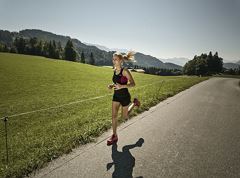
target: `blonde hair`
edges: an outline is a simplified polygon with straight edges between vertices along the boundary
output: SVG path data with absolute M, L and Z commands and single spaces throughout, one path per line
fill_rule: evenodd
M 132 51 L 129 51 L 125 54 L 123 54 L 119 52 L 116 52 L 112 55 L 115 56 L 116 55 L 117 56 L 121 59 L 129 61 L 137 62 L 135 60 L 134 53 L 135 55 L 135 52 L 131 50 Z

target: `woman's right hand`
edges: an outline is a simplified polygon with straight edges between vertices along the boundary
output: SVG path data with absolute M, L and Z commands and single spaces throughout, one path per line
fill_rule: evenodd
M 114 85 L 115 84 L 110 84 L 106 87 L 108 87 L 108 89 L 112 89 Z

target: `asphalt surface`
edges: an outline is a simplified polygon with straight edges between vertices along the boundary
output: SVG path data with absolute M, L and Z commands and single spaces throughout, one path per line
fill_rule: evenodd
M 158 104 L 158 105 L 120 125 L 118 132 L 119 140 L 117 145 L 109 146 L 106 145 L 106 139 L 111 133 L 111 129 L 98 138 L 96 143 L 91 143 L 76 149 L 71 153 L 51 162 L 48 166 L 42 169 L 31 176 L 37 178 L 41 177 L 48 178 L 91 178 L 114 177 L 120 178 L 139 177 L 149 178 L 160 177 L 220 177 L 240 177 L 240 92 L 239 79 L 227 78 L 211 78 L 171 97 Z

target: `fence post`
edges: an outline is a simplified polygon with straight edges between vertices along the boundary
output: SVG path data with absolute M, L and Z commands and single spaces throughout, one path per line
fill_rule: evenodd
M 7 165 L 6 163 L 7 167 L 9 163 L 8 147 L 8 131 L 7 133 L 8 129 L 7 131 L 7 125 L 8 117 L 7 116 L 3 118 L 5 119 L 3 120 L 5 125 L 5 134 L 6 148 L 6 161 Z

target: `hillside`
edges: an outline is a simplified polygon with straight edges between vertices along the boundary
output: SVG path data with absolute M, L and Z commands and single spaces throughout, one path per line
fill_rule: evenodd
M 167 62 L 171 63 L 176 64 L 180 66 L 184 66 L 190 59 L 182 57 L 175 57 L 173 58 L 165 58 L 167 59 L 159 58 L 158 59 L 166 63 L 169 63 Z
M 177 69 L 182 70 L 183 68 L 183 67 L 174 63 L 168 62 L 166 62 L 164 63 L 166 68 L 169 69 Z
M 0 43 L 9 45 L 13 43 L 13 40 L 17 37 L 29 38 L 36 37 L 41 40 L 46 41 L 55 40 L 56 42 L 60 41 L 63 48 L 66 44 L 67 40 L 71 39 L 72 38 L 68 36 L 58 35 L 50 32 L 34 29 L 25 29 L 27 30 L 22 30 L 18 32 L 12 32 L 0 30 Z M 86 45 L 89 43 L 84 43 L 77 39 L 72 39 L 74 45 L 78 53 L 78 57 L 80 57 L 82 51 L 83 52 L 84 52 L 86 59 L 87 63 L 89 61 L 91 52 L 94 54 L 96 65 L 112 65 L 112 57 L 113 51 L 108 51 L 102 50 L 97 47 L 93 45 Z M 183 68 L 181 66 L 170 63 L 164 63 L 155 57 L 138 52 L 137 52 L 135 58 L 137 62 L 132 64 L 135 65 L 146 67 L 154 67 L 172 69 L 179 69 Z

